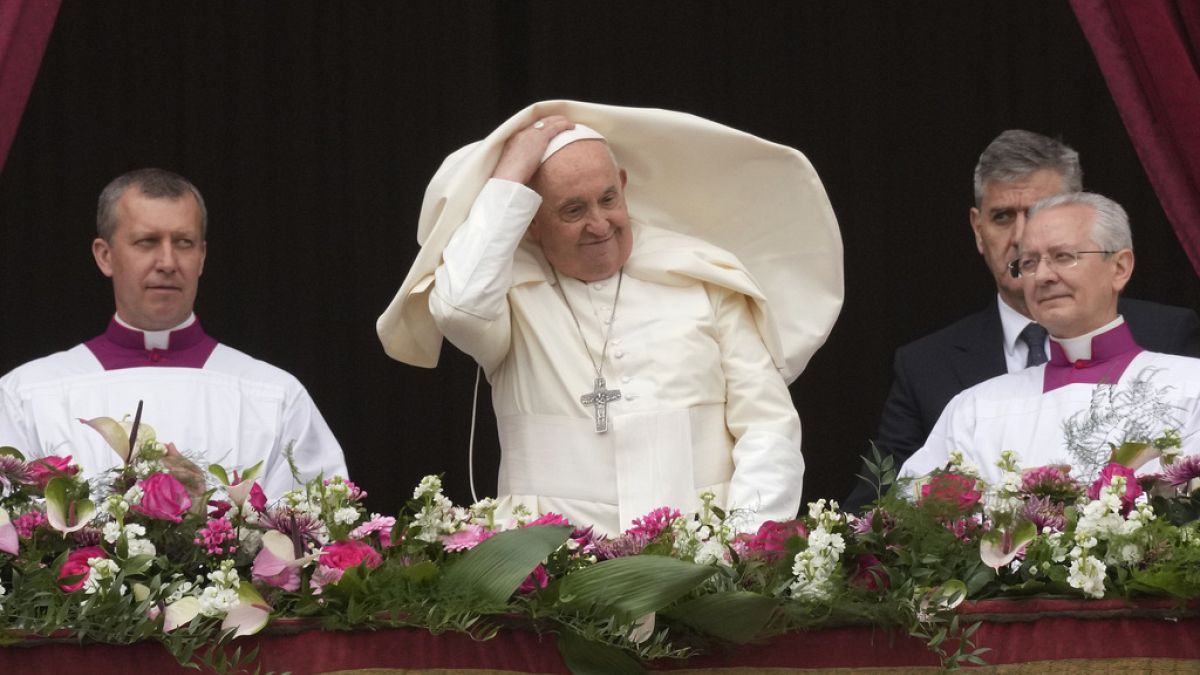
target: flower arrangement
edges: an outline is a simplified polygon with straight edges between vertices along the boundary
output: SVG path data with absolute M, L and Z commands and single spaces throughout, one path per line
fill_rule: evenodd
M 739 532 L 731 525 L 744 519 L 723 512 L 707 494 L 697 514 L 662 507 L 638 519 L 621 535 L 608 538 L 556 514 L 502 513 L 490 498 L 464 508 L 449 502 L 436 475 L 421 480 L 405 509 L 393 517 L 366 512 L 363 491 L 344 477 L 317 477 L 271 502 L 256 484 L 257 466 L 234 472 L 214 464 L 202 471 L 145 425 L 102 418 L 85 422 L 103 434 L 124 461 L 119 469 L 87 480 L 67 455 L 28 460 L 14 448 L 0 448 L 0 640 L 11 642 L 30 635 L 63 635 L 115 644 L 157 639 L 179 659 L 225 673 L 251 665 L 229 641 L 260 630 L 274 617 L 307 617 L 329 631 L 397 625 L 463 631 L 484 640 L 514 622 L 557 635 L 564 662 L 573 670 L 634 670 L 647 659 L 687 657 L 712 640 L 742 643 L 782 632 L 856 622 L 893 626 L 925 640 L 947 665 L 982 663 L 987 649 L 973 644 L 974 627 L 959 625 L 958 606 L 965 600 L 1052 593 L 1085 598 L 1144 595 L 1191 599 L 1200 596 L 1200 458 L 1177 456 L 1178 436 L 1116 449 L 1095 483 L 1083 486 L 1064 465 L 1022 470 L 1011 452 L 1001 459 L 1002 483 L 986 486 L 961 458 L 912 486 L 913 499 L 893 489 L 860 518 L 841 512 L 833 501 L 818 500 L 796 521 L 763 523 L 755 532 Z M 1164 471 L 1148 477 L 1132 473 L 1152 457 L 1162 457 Z M 875 457 L 883 484 L 894 483 L 894 468 Z

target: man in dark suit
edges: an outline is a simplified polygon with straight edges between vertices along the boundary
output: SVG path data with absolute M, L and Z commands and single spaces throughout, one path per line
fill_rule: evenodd
M 996 281 L 997 299 L 986 307 L 938 331 L 897 349 L 894 362 L 895 379 L 883 410 L 876 445 L 883 456 L 893 456 L 895 470 L 923 444 L 948 401 L 962 390 L 996 376 L 1046 362 L 1046 332 L 1031 320 L 1019 279 L 1009 274 L 1008 263 L 1013 260 L 1028 208 L 1043 197 L 1082 190 L 1082 173 L 1077 152 L 1060 142 L 1028 131 L 1008 130 L 999 135 L 981 154 L 974 176 L 975 205 L 969 213 L 977 248 Z M 1122 298 L 1118 306 L 1138 344 L 1151 351 L 1200 357 L 1200 321 L 1193 310 Z M 860 479 L 843 505 L 846 510 L 857 510 L 876 497 L 876 485 Z M 859 475 L 869 476 L 865 463 Z

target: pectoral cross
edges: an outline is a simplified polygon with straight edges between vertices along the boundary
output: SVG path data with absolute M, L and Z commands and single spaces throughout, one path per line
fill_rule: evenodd
M 605 433 L 608 429 L 607 404 L 612 401 L 616 401 L 622 397 L 619 389 L 610 390 L 606 389 L 605 378 L 597 377 L 594 382 L 593 392 L 582 395 L 579 399 L 584 406 L 589 405 L 594 407 L 595 433 Z

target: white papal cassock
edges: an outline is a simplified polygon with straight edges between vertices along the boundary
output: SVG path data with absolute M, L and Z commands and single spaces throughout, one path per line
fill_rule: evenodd
M 347 475 L 342 450 L 304 387 L 289 373 L 218 342 L 204 333 L 197 320 L 171 333 L 164 349 L 147 349 L 142 333 L 112 321 L 104 334 L 77 347 L 26 363 L 0 379 L 0 446 L 13 446 L 30 458 L 51 455 L 71 455 L 89 476 L 119 465 L 121 460 L 95 431 L 78 420 L 105 416 L 120 420 L 133 415 L 139 401 L 144 401 L 142 420 L 152 426 L 161 442 L 173 442 L 184 455 L 240 471 L 264 460 L 260 483 L 269 497 L 278 497 L 294 485 L 283 450 L 294 443 L 294 456 L 305 480 L 316 475 Z
M 1092 338 L 1090 358 L 1070 361 L 1059 342 L 1051 340 L 1051 360 L 1043 365 L 999 376 L 963 391 L 947 405 L 925 444 L 901 467 L 901 476 L 922 476 L 946 464 L 950 451 L 961 450 L 965 459 L 977 465 L 985 482 L 997 483 L 1002 474 L 995 464 L 1004 450 L 1017 452 L 1022 468 L 1064 463 L 1073 466 L 1075 477 L 1090 480 L 1086 459 L 1069 451 L 1064 433 L 1064 423 L 1076 415 L 1086 414 L 1096 399 L 1100 406 L 1122 410 L 1125 401 L 1157 402 L 1172 409 L 1164 414 L 1150 414 L 1148 408 L 1126 407 L 1115 425 L 1101 425 L 1110 432 L 1094 448 L 1102 463 L 1108 452 L 1107 442 L 1120 443 L 1127 421 L 1135 419 L 1146 423 L 1150 438 L 1174 427 L 1183 437 L 1183 455 L 1200 451 L 1200 359 L 1144 351 L 1135 344 L 1126 324 L 1122 323 Z M 1139 379 L 1148 382 L 1142 394 L 1135 394 L 1130 385 Z M 1138 473 L 1153 473 L 1161 468 L 1155 460 L 1141 468 Z

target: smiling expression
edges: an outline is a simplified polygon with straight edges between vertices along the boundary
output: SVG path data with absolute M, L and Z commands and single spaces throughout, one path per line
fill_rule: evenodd
M 176 199 L 145 197 L 136 185 L 124 191 L 114 210 L 116 225 L 110 241 L 98 237 L 93 243 L 93 252 L 97 265 L 105 276 L 112 277 L 117 315 L 127 323 L 142 330 L 165 330 L 181 324 L 192 312 L 207 248 L 201 234 L 201 218 L 198 203 L 190 193 Z
M 1045 261 L 1039 262 L 1036 273 L 1021 277 L 1025 300 L 1034 318 L 1056 338 L 1064 339 L 1082 336 L 1116 319 L 1118 296 L 1130 278 L 1133 267 L 1133 252 L 1126 248 L 1109 256 L 1094 254 L 1081 255 L 1074 267 L 1054 269 Z M 1069 204 L 1039 211 L 1026 225 L 1020 243 L 1021 256 L 1049 256 L 1060 251 L 1093 251 L 1101 249 L 1092 238 L 1092 229 L 1096 216 L 1096 209 L 1084 204 Z
M 609 278 L 620 269 L 631 253 L 632 237 L 624 192 L 627 174 L 616 167 L 604 142 L 597 140 L 580 140 L 565 146 L 544 162 L 529 185 L 542 196 L 543 201 L 528 230 L 530 238 L 540 245 L 548 261 L 560 273 L 585 281 L 595 281 Z

